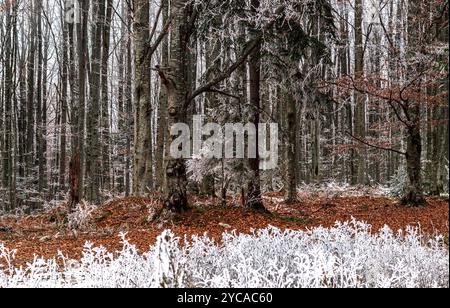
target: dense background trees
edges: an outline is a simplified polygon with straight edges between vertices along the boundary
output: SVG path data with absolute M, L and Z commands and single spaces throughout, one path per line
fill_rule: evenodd
M 224 201 L 228 194 L 241 194 L 245 206 L 262 209 L 261 193 L 268 190 L 284 190 L 288 201 L 294 201 L 296 188 L 302 183 L 338 182 L 365 185 L 386 184 L 403 172 L 408 177 L 403 201 L 408 204 L 422 204 L 424 194 L 438 195 L 446 188 L 448 177 L 448 0 L 350 0 L 299 0 L 199 1 L 177 0 L 95 0 L 89 1 L 18 0 L 0 2 L 0 206 L 2 210 L 35 209 L 54 201 L 68 199 L 73 206 L 83 199 L 97 204 L 113 196 L 164 192 L 167 208 L 185 210 L 188 193 L 213 194 Z M 193 114 L 200 114 L 207 120 L 222 124 L 228 122 L 278 122 L 280 127 L 280 162 L 277 170 L 259 171 L 259 159 L 240 160 L 195 158 L 189 161 L 169 158 L 170 126 L 179 121 L 192 125 Z

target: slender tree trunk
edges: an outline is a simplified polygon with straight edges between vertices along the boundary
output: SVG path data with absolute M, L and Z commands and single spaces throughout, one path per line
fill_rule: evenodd
M 126 140 L 126 153 L 127 153 L 125 161 L 125 195 L 129 196 L 131 189 L 131 137 L 133 133 L 133 128 L 135 124 L 133 120 L 134 119 L 132 115 L 133 113 L 132 88 L 132 59 L 131 36 L 131 23 L 132 18 L 131 16 L 131 12 L 129 9 L 128 14 L 127 44 L 126 47 L 126 73 L 125 82 L 126 86 L 125 88 L 126 108 L 125 106 L 126 114 L 126 125 L 127 129 Z
M 125 119 L 126 117 L 125 106 L 126 108 L 125 99 L 125 92 L 124 94 L 126 78 L 125 79 L 126 43 L 125 35 L 127 30 L 127 25 L 122 24 L 121 31 L 124 38 L 119 45 L 119 49 L 117 54 L 118 70 L 118 82 L 116 86 L 117 88 L 117 97 L 118 113 L 117 118 L 119 135 L 117 145 L 118 149 L 118 153 L 119 167 L 117 181 L 117 186 L 116 188 L 119 193 L 124 192 L 125 188 L 125 171 L 126 173 L 125 164 L 126 158 L 129 154 L 125 155 L 125 150 L 127 131 L 126 123 Z M 121 7 L 122 9 L 122 16 L 126 16 L 125 3 L 122 3 Z
M 47 99 L 48 79 L 48 56 L 49 44 L 48 33 L 44 38 L 43 45 L 44 51 L 43 49 L 42 78 L 42 112 L 41 133 L 42 149 L 41 147 L 42 155 L 42 167 L 43 182 L 44 196 L 44 200 L 47 200 L 48 188 L 47 160 L 47 115 L 48 103 Z M 46 8 L 42 7 L 42 11 Z
M 110 168 L 111 168 L 110 159 L 110 152 L 111 140 L 110 133 L 109 108 L 108 85 L 108 69 L 110 46 L 110 34 L 113 6 L 113 0 L 107 0 L 106 5 L 106 12 L 105 21 L 103 25 L 102 42 L 102 51 L 101 96 L 101 100 L 102 104 L 101 108 L 102 112 L 101 117 L 102 121 L 101 126 L 102 127 L 101 134 L 102 158 L 102 189 L 109 191 L 111 187 Z
M 27 98 L 26 87 L 26 76 L 25 72 L 26 62 L 26 55 L 25 50 L 21 56 L 20 60 L 19 83 L 19 99 L 20 103 L 19 114 L 18 130 L 19 136 L 18 153 L 19 165 L 19 169 L 18 176 L 19 174 L 21 184 L 23 185 L 26 174 L 26 157 L 27 159 L 26 150 L 26 132 L 27 134 L 26 118 L 27 114 L 26 113 Z M 2 127 L 1 122 L 0 127 Z M 1 145 L 0 148 L 1 151 Z
M 16 49 L 14 45 L 13 32 L 15 19 L 13 16 L 15 8 L 8 8 L 6 12 L 5 47 L 4 59 L 3 63 L 5 70 L 4 74 L 4 122 L 1 128 L 4 135 L 3 142 L 2 165 L 3 175 L 2 186 L 9 189 L 9 201 L 5 207 L 6 211 L 11 211 L 14 207 L 15 200 L 14 181 L 15 181 L 13 163 L 13 127 L 14 93 L 13 74 L 14 52 Z M 0 117 L 3 117 L 1 113 Z
M 36 137 L 37 147 L 38 169 L 38 192 L 42 195 L 44 183 L 43 181 L 44 175 L 44 162 L 43 151 L 42 128 L 42 81 L 43 77 L 42 73 L 43 65 L 43 46 L 42 23 L 41 16 L 42 4 L 42 0 L 37 0 L 35 3 L 35 7 L 37 19 L 37 58 L 37 74 L 36 97 Z
M 67 132 L 68 98 L 67 96 L 68 90 L 68 69 L 69 65 L 68 61 L 68 53 L 69 29 L 67 24 L 64 20 L 62 24 L 63 29 L 62 46 L 62 61 L 60 69 L 61 71 L 61 93 L 60 97 L 61 101 L 61 115 L 60 126 L 61 124 L 60 137 L 59 178 L 59 191 L 64 193 L 66 189 L 66 168 L 67 146 L 67 142 L 66 138 Z
M 35 85 L 34 87 L 35 77 L 35 54 L 36 50 L 35 46 L 36 34 L 35 17 L 33 2 L 30 2 L 30 29 L 31 27 L 29 42 L 27 65 L 27 108 L 26 106 L 27 114 L 27 134 L 26 153 L 27 157 L 26 162 L 27 178 L 33 178 L 34 154 L 34 93 Z
M 364 78 L 364 54 L 363 31 L 363 0 L 356 0 L 355 3 L 355 78 Z M 355 99 L 355 136 L 364 139 L 366 135 L 365 129 L 366 123 L 365 100 L 365 95 L 357 92 L 355 92 L 354 101 Z M 365 184 L 365 160 L 366 152 L 363 148 L 356 150 L 355 154 L 357 166 L 356 178 L 352 182 L 359 184 Z

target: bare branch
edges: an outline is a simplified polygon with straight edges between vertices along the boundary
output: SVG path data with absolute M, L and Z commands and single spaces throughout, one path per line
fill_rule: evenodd
M 359 142 L 370 147 L 387 151 L 393 152 L 401 155 L 405 155 L 406 157 L 407 153 L 405 152 L 403 152 L 395 149 L 382 146 L 369 143 L 369 142 L 359 137 L 357 137 L 348 132 L 346 132 L 347 135 Z
M 208 89 L 206 92 L 216 93 L 221 95 L 229 97 L 234 98 L 240 102 L 241 102 L 241 98 L 239 96 L 216 89 Z
M 162 2 L 157 12 L 152 29 L 152 31 L 149 37 L 148 44 L 150 45 L 152 41 L 156 31 L 157 26 L 159 19 L 160 16 L 164 7 L 163 3 Z M 161 0 L 164 1 L 169 1 L 167 0 Z
M 166 35 L 168 34 L 169 30 L 173 17 L 174 16 L 170 16 L 167 21 L 162 30 L 158 36 L 153 44 L 154 45 L 147 45 L 146 51 L 143 55 L 140 60 L 141 62 L 147 57 L 152 57 L 154 53 Z

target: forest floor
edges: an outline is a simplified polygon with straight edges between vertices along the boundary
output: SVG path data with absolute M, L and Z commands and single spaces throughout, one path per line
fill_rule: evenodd
M 34 256 L 41 256 L 45 258 L 54 258 L 60 250 L 67 257 L 77 259 L 81 257 L 85 242 L 89 241 L 98 246 L 102 245 L 110 251 L 116 251 L 121 249 L 120 233 L 127 232 L 126 238 L 142 252 L 147 251 L 164 229 L 170 229 L 179 236 L 203 235 L 205 232 L 219 242 L 224 231 L 232 231 L 248 233 L 253 229 L 260 229 L 271 225 L 282 229 L 286 228 L 297 230 L 322 226 L 326 227 L 333 226 L 336 221 L 348 221 L 354 218 L 360 221 L 365 221 L 372 225 L 373 232 L 378 232 L 385 224 L 395 231 L 400 229 L 405 230 L 407 226 L 420 227 L 423 233 L 431 235 L 443 234 L 448 242 L 449 224 L 449 207 L 448 198 L 427 198 L 428 204 L 425 208 L 408 208 L 401 206 L 397 200 L 378 195 L 368 196 L 336 196 L 330 197 L 326 195 L 300 196 L 300 202 L 293 204 L 282 203 L 282 195 L 277 192 L 264 195 L 264 201 L 271 214 L 255 213 L 238 206 L 215 206 L 214 200 L 202 198 L 194 198 L 190 201 L 192 209 L 176 218 L 172 223 L 154 223 L 148 221 L 149 210 L 160 207 L 162 203 L 155 199 L 129 197 L 111 201 L 97 208 L 90 213 L 88 221 L 82 231 L 68 230 L 62 211 L 64 205 L 40 214 L 20 217 L 14 216 L 0 216 L 0 242 L 8 248 L 17 250 L 14 265 L 23 265 L 33 260 Z

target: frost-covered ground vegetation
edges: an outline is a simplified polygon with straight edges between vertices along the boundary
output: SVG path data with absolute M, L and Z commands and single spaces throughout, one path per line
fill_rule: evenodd
M 221 244 L 215 243 L 206 236 L 194 237 L 188 241 L 177 238 L 171 231 L 164 231 L 148 252 L 141 254 L 126 239 L 126 235 L 122 235 L 123 247 L 121 251 L 112 254 L 101 247 L 95 247 L 87 242 L 81 261 L 69 260 L 61 255 L 51 260 L 36 259 L 25 268 L 13 267 L 14 252 L 0 244 L 0 252 L 2 267 L 0 271 L 0 287 L 339 287 L 449 287 L 449 257 L 448 250 L 440 237 L 431 239 L 421 236 L 417 229 L 409 229 L 405 232 L 394 233 L 386 227 L 376 234 L 371 234 L 370 225 L 354 221 L 346 223 L 337 223 L 334 228 L 318 228 L 308 231 L 283 231 L 272 227 L 257 231 L 250 235 L 225 233 Z

